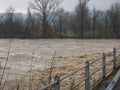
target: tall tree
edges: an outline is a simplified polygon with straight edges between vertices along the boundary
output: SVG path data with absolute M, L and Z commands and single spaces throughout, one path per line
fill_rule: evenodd
M 14 25 L 13 23 L 14 29 L 14 35 L 15 33 L 14 37 L 17 38 L 22 38 L 23 37 L 24 29 L 24 24 L 25 26 L 24 21 L 24 15 L 23 17 L 21 13 L 16 13 L 14 19 Z
M 65 13 L 63 8 L 60 8 L 58 11 L 58 20 L 59 18 L 58 23 L 58 25 L 59 29 L 58 27 L 60 36 L 61 37 L 63 30 L 64 17 L 64 13 Z
M 8 35 L 8 37 L 13 37 L 15 33 L 14 32 L 14 25 L 13 27 L 14 21 L 14 11 L 15 11 L 13 7 L 10 6 L 6 11 L 5 19 L 7 20 L 5 20 L 6 26 L 8 28 L 6 28 Z M 8 30 L 9 28 L 9 32 Z
M 89 1 L 90 0 L 79 0 L 79 3 L 76 8 L 76 13 L 77 21 L 77 25 L 78 31 L 82 39 L 84 36 L 84 32 L 83 34 L 84 30 L 85 24 L 88 13 L 88 9 L 87 4 Z
M 3 22 L 3 15 L 0 15 L 0 37 L 4 36 L 3 35 L 3 28 L 2 30 L 3 26 L 2 24 Z
M 56 21 L 56 24 L 57 24 L 57 29 L 58 29 L 59 35 L 62 38 L 62 37 L 65 37 L 65 34 L 66 34 L 67 30 L 70 30 L 69 25 L 70 25 L 70 21 L 69 21 L 70 20 L 70 16 L 69 13 L 64 11 L 64 9 L 63 8 L 61 8 L 58 10 L 57 15 L 58 15 L 58 17 Z M 68 29 L 69 28 L 69 29 Z
M 99 15 L 99 11 L 98 11 L 94 8 L 93 13 L 93 15 L 92 19 L 93 23 L 92 22 L 93 26 L 92 24 L 93 30 L 93 38 L 95 38 L 96 34 L 95 36 L 96 29 L 96 25 L 97 19 Z
M 50 33 L 49 29 L 49 26 L 51 23 L 55 18 L 57 9 L 59 8 L 60 4 L 62 1 L 63 0 L 33 0 L 33 2 L 31 2 L 31 6 L 33 10 L 37 11 L 39 13 L 39 17 L 42 25 L 43 27 L 43 37 L 48 37 L 47 33 L 48 34 L 49 31 Z
M 35 32 L 35 21 L 31 13 L 29 7 L 27 10 L 27 17 L 25 23 L 26 21 L 25 25 L 25 29 L 24 33 L 26 37 L 33 37 L 34 35 L 33 36 L 34 33 L 32 32 Z
M 108 10 L 109 15 L 111 23 L 111 26 L 113 27 L 111 27 L 113 31 L 113 36 L 114 38 L 119 37 L 120 37 L 120 3 L 117 3 L 112 5 L 110 10 Z

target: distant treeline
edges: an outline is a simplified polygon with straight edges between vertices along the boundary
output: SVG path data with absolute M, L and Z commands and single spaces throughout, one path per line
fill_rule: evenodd
M 30 5 L 30 8 L 27 9 L 28 13 L 26 15 L 24 14 L 16 13 L 13 7 L 9 7 L 6 11 L 5 13 L 0 14 L 0 38 L 82 38 L 120 38 L 120 3 L 116 3 L 111 6 L 108 10 L 103 11 L 97 10 L 94 8 L 93 10 L 89 10 L 88 6 L 87 8 L 87 2 L 88 4 L 89 0 L 85 0 L 83 1 L 79 0 L 79 2 L 74 11 L 72 12 L 68 12 L 59 6 L 61 2 L 61 0 L 34 0 L 36 1 L 33 0 Z

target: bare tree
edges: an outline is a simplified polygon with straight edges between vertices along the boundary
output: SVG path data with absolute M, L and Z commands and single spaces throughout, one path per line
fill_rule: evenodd
M 76 8 L 76 12 L 77 22 L 77 27 L 81 37 L 82 39 L 84 36 L 84 32 L 83 34 L 85 25 L 86 18 L 88 14 L 87 2 L 88 4 L 89 0 L 79 0 L 79 3 Z
M 113 36 L 114 38 L 120 36 L 120 3 L 117 3 L 112 5 L 110 10 L 108 10 L 109 16 L 110 17 L 111 25 L 113 27 L 111 27 L 113 31 Z
M 10 6 L 6 11 L 6 16 L 5 14 L 6 18 L 6 21 L 5 19 L 6 23 L 6 29 L 7 31 L 9 27 L 8 36 L 8 37 L 12 37 L 14 33 L 13 34 L 14 30 L 13 32 L 13 26 L 14 20 L 13 22 L 14 15 L 14 11 L 15 11 L 13 7 Z
M 58 23 L 59 29 L 59 33 L 61 37 L 63 29 L 63 24 L 64 16 L 63 18 L 64 13 L 64 9 L 62 8 L 58 10 L 58 16 L 59 20 L 58 21 L 59 25 Z
M 61 0 L 32 0 L 31 5 L 30 5 L 35 12 L 36 10 L 39 14 L 39 17 L 42 25 L 43 27 L 43 36 L 46 37 L 47 37 L 47 32 L 49 31 L 47 31 L 49 28 L 49 26 L 54 19 L 56 15 L 56 12 L 59 7 L 61 2 L 63 1 Z
M 0 15 L 0 37 L 2 37 L 2 30 L 3 24 L 2 26 L 3 21 L 2 20 L 2 15 Z
M 68 23 L 70 23 L 69 19 L 71 19 L 69 13 L 64 11 L 64 9 L 62 8 L 60 8 L 57 13 L 58 17 L 55 23 L 57 24 L 57 29 L 61 38 L 65 37 L 66 35 L 66 33 L 70 24 Z M 70 31 L 70 28 L 69 29 Z
M 93 22 L 93 38 L 95 38 L 96 34 L 95 36 L 96 29 L 96 25 L 97 19 L 99 15 L 99 11 L 97 11 L 94 7 L 93 14 L 93 18 L 92 16 Z
M 29 7 L 27 10 L 27 17 L 25 23 L 26 21 L 25 26 L 25 32 L 24 32 L 26 37 L 29 37 L 34 36 L 34 33 L 36 29 L 35 28 L 35 21 L 31 13 Z

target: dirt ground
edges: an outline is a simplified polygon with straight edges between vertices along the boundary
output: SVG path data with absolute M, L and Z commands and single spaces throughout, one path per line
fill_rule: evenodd
M 24 81 L 26 81 L 30 82 L 31 79 L 29 78 L 31 74 L 32 75 L 36 77 L 32 81 L 36 80 L 40 80 L 40 83 L 41 83 L 44 85 L 45 85 L 48 79 L 49 75 L 49 70 L 52 60 L 54 56 L 54 52 L 56 52 L 55 57 L 55 63 L 53 72 L 53 76 L 57 75 L 62 76 L 76 69 L 77 68 L 85 65 L 85 61 L 89 60 L 93 60 L 100 57 L 104 51 L 105 53 L 112 52 L 113 48 L 120 48 L 120 40 L 105 40 L 103 39 L 99 40 L 93 39 L 95 40 L 89 39 L 91 40 L 84 39 L 86 40 L 74 39 L 44 39 L 30 40 L 24 39 L 26 40 L 16 39 L 12 39 L 11 49 L 10 52 L 9 59 L 7 63 L 6 71 L 5 73 L 9 74 L 8 76 L 4 76 L 9 82 L 16 81 L 18 84 L 21 79 L 24 79 Z M 4 66 L 8 50 L 9 43 L 9 39 L 0 39 L 0 59 L 1 67 L 3 67 Z M 80 79 L 83 75 L 84 78 L 84 72 L 82 72 L 79 76 Z M 94 66 L 90 68 L 97 68 L 97 66 L 96 65 L 92 65 Z M 68 81 L 66 81 L 66 85 L 68 85 Z M 38 84 L 35 84 L 40 86 L 41 84 L 37 83 Z

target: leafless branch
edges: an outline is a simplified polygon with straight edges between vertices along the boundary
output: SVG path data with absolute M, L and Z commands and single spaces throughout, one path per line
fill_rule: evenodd
M 11 44 L 12 40 L 10 38 L 9 44 L 7 56 L 4 67 L 3 66 L 3 70 L 0 81 L 0 86 L 2 85 L 3 77 L 4 79 L 5 69 L 6 69 L 9 58 L 9 56 L 11 48 Z
M 49 84 L 51 82 L 52 74 L 55 63 L 55 58 L 56 52 L 54 52 L 54 56 L 52 61 L 51 64 L 49 76 L 49 81 L 48 79 L 49 83 L 48 81 Z

